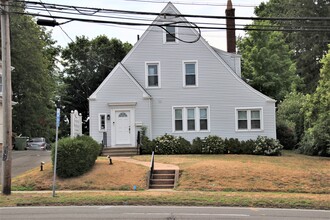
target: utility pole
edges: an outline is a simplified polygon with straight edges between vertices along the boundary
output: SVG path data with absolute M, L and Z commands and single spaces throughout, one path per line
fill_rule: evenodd
M 2 52 L 2 70 L 3 98 L 3 137 L 2 162 L 2 191 L 3 195 L 11 195 L 11 179 L 12 157 L 12 99 L 11 76 L 11 67 L 10 44 L 10 39 L 9 16 L 9 0 L 1 0 L 1 30 Z

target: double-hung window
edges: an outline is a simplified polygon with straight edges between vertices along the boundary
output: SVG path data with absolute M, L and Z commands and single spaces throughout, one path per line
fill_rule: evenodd
M 173 132 L 205 132 L 209 131 L 209 107 L 207 106 L 180 106 L 178 107 L 173 107 Z
M 166 26 L 165 29 L 166 29 L 165 34 L 165 42 L 167 43 L 176 42 L 176 27 L 174 26 Z
M 180 108 L 177 108 L 173 111 L 175 111 L 175 130 L 178 131 L 182 131 L 183 129 L 183 119 L 182 115 L 183 117 L 182 110 L 184 109 Z
M 146 63 L 146 87 L 151 88 L 159 88 L 160 86 L 160 63 L 158 62 L 149 62 L 151 63 Z
M 106 114 L 104 113 L 100 113 L 99 116 L 99 131 L 106 131 L 107 129 L 106 118 Z
M 197 86 L 198 74 L 197 69 L 197 61 L 183 61 L 183 85 L 186 87 L 193 87 Z
M 242 108 L 236 108 L 236 130 L 239 131 L 246 131 L 261 130 L 263 129 L 262 120 L 262 108 L 252 108 L 248 109 Z
M 193 108 L 187 108 L 187 130 L 190 131 L 195 131 L 195 109 Z

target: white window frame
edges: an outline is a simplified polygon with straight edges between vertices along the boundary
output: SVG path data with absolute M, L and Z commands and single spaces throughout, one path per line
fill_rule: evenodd
M 145 62 L 145 88 L 152 89 L 162 88 L 161 87 L 161 66 L 160 61 L 149 61 Z M 148 79 L 148 66 L 151 65 L 157 65 L 158 81 L 158 86 L 149 86 Z
M 105 113 L 99 113 L 98 118 L 98 128 L 100 132 L 104 132 L 107 131 L 107 114 Z M 104 116 L 104 129 L 101 128 L 101 116 Z
M 198 61 L 196 60 L 183 60 L 182 63 L 183 82 L 183 87 L 186 88 L 194 87 L 198 87 Z M 195 85 L 186 85 L 186 64 L 195 64 Z
M 178 39 L 176 38 L 180 37 L 178 35 L 178 28 L 179 27 L 175 26 L 175 41 L 171 42 L 167 42 L 166 39 L 166 35 L 168 34 L 164 29 L 163 32 L 163 44 L 176 44 L 178 43 Z M 166 26 L 162 26 L 165 28 L 166 28 Z
M 208 105 L 186 105 L 182 106 L 173 106 L 172 109 L 172 132 L 175 133 L 185 133 L 204 132 L 210 132 L 210 106 Z M 175 128 L 175 109 L 182 109 L 182 115 L 183 127 L 182 131 L 176 131 Z M 207 130 L 201 130 L 200 127 L 200 113 L 199 109 L 201 108 L 206 108 L 207 110 Z M 195 130 L 188 130 L 188 109 L 194 109 L 195 119 Z
M 264 122 L 263 124 L 264 119 L 263 112 L 263 108 L 261 107 L 238 107 L 236 108 L 235 109 L 235 128 L 236 132 L 246 132 L 263 131 L 264 129 Z M 251 126 L 251 111 L 255 111 L 258 110 L 260 111 L 260 128 L 258 129 L 252 129 Z M 238 126 L 238 111 L 247 111 L 247 129 L 239 129 Z

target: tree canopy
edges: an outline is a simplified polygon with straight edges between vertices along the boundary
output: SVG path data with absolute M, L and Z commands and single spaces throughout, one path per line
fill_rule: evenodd
M 12 14 L 10 19 L 11 33 L 11 64 L 15 68 L 12 72 L 12 82 L 13 102 L 15 102 L 13 109 L 13 131 L 18 135 L 22 135 L 31 137 L 42 136 L 48 139 L 53 137 L 55 129 L 54 109 L 55 109 L 53 99 L 55 95 L 55 58 L 59 51 L 54 45 L 54 41 L 51 39 L 51 35 L 42 28 L 38 26 L 32 17 L 25 15 L 16 15 Z M 15 7 L 15 10 L 24 10 L 20 7 Z
M 107 36 L 102 35 L 90 40 L 86 36 L 77 37 L 75 41 L 71 43 L 62 51 L 62 64 L 64 68 L 62 77 L 64 84 L 64 88 L 61 99 L 62 106 L 64 107 L 64 112 L 68 118 L 71 111 L 76 110 L 82 114 L 83 120 L 83 133 L 87 133 L 89 126 L 88 120 L 89 112 L 88 98 L 97 88 L 116 65 L 116 64 L 122 60 L 132 47 L 129 43 L 123 43 L 119 40 L 114 38 L 109 40 Z
M 287 21 L 272 21 L 273 24 L 301 29 L 302 31 L 289 32 L 283 32 L 285 41 L 289 46 L 289 47 L 294 53 L 294 61 L 296 62 L 297 74 L 302 77 L 304 83 L 303 92 L 308 93 L 314 92 L 318 82 L 321 65 L 320 61 L 327 51 L 327 44 L 329 43 L 330 35 L 330 31 L 318 31 L 321 27 L 325 28 L 330 26 L 330 20 L 324 20 L 315 21 L 307 20 L 289 20 Z M 255 14 L 260 17 L 329 17 L 330 11 L 330 1 L 328 0 L 280 0 L 270 0 L 266 3 L 261 3 L 260 6 L 255 8 Z M 316 31 L 303 31 L 305 28 L 314 29 Z
M 277 100 L 283 100 L 284 96 L 292 90 L 290 89 L 300 84 L 300 80 L 296 73 L 296 68 L 295 64 L 292 60 L 293 53 L 285 42 L 282 32 L 275 32 L 251 30 L 247 32 L 247 36 L 238 40 L 238 46 L 239 50 L 242 55 L 242 74 L 246 81 L 253 87 L 259 91 Z M 257 26 L 262 26 L 269 25 L 269 21 L 255 21 L 253 24 Z

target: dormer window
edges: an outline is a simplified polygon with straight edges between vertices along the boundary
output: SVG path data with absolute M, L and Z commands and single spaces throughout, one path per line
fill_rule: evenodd
M 166 31 L 164 31 L 164 43 L 174 43 L 176 42 L 177 32 L 177 28 L 174 26 L 165 26 Z

